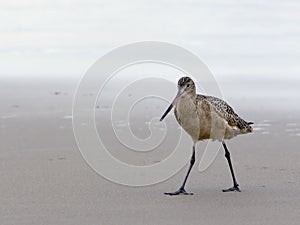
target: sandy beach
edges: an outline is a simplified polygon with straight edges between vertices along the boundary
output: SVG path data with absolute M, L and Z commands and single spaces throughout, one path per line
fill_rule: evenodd
M 194 192 L 194 196 L 179 196 L 175 197 L 165 196 L 163 192 L 176 190 L 182 181 L 186 168 L 165 182 L 146 187 L 137 188 L 122 186 L 106 180 L 93 171 L 85 162 L 77 148 L 73 133 L 71 116 L 72 103 L 77 81 L 64 82 L 60 80 L 46 81 L 12 81 L 8 79 L 2 81 L 1 96 L 1 126 L 0 175 L 1 179 L 0 192 L 0 218 L 1 224 L 11 225 L 58 224 L 106 224 L 210 224 L 298 224 L 300 219 L 299 209 L 300 205 L 300 176 L 299 149 L 300 127 L 299 112 L 295 108 L 272 111 L 275 101 L 269 102 L 271 107 L 261 108 L 247 108 L 245 102 L 234 98 L 229 100 L 239 114 L 255 122 L 253 134 L 238 137 L 228 142 L 237 176 L 242 192 L 224 193 L 220 190 L 231 186 L 231 179 L 227 163 L 221 151 L 215 161 L 205 172 L 201 173 L 196 169 L 193 170 L 187 185 L 188 190 Z M 197 159 L 202 153 L 203 143 L 198 143 L 197 148 Z M 261 107 L 263 103 L 255 100 L 249 101 Z M 224 94 L 228 93 L 225 85 Z

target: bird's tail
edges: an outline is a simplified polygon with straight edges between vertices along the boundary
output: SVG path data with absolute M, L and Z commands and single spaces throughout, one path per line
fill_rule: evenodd
M 247 132 L 252 132 L 253 130 L 253 128 L 249 125 L 255 124 L 252 122 L 247 122 L 248 127 L 247 128 Z

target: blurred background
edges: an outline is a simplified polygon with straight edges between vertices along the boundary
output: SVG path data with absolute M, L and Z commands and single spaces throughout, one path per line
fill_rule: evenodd
M 0 70 L 1 76 L 19 75 L 24 77 L 34 75 L 39 77 L 58 76 L 80 77 L 85 73 L 89 66 L 101 56 L 114 48 L 133 42 L 145 40 L 154 40 L 174 43 L 188 49 L 198 55 L 209 67 L 218 79 L 227 79 L 227 75 L 232 75 L 236 79 L 244 80 L 245 76 L 266 79 L 296 79 L 300 69 L 298 62 L 300 51 L 299 37 L 300 9 L 300 3 L 294 0 L 280 1 L 237 1 L 233 0 L 171 1 L 104 1 L 89 0 L 57 1 L 45 0 L 41 1 L 29 0 L 20 1 L 16 0 L 8 1 L 0 1 L 0 7 L 1 25 L 0 23 L 1 41 L 0 52 L 1 66 Z
M 225 82 L 221 87 L 225 97 L 229 98 L 240 93 L 244 96 L 271 98 L 275 96 L 283 102 L 288 101 L 298 94 L 300 68 L 299 63 L 300 52 L 299 31 L 300 17 L 300 3 L 294 0 L 280 1 L 237 1 L 233 0 L 171 1 L 101 1 L 92 0 L 54 1 L 17 0 L 7 1 L 0 0 L 0 40 L 0 74 L 1 78 L 13 78 L 15 83 L 20 82 L 16 78 L 26 81 L 41 81 L 46 78 L 52 78 L 68 80 L 64 85 L 72 84 L 74 88 L 88 68 L 99 58 L 111 50 L 120 46 L 134 42 L 148 40 L 163 41 L 173 43 L 185 48 L 196 54 L 211 70 L 218 82 Z M 289 106 L 294 108 L 296 103 Z

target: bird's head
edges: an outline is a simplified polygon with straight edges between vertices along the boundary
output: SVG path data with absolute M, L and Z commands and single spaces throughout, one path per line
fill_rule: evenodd
M 196 90 L 194 81 L 189 77 L 183 77 L 179 79 L 178 84 L 178 95 L 179 93 L 181 97 L 183 94 L 187 94 L 191 96 L 192 97 L 196 94 Z
M 196 94 L 196 90 L 195 85 L 193 81 L 190 77 L 183 77 L 179 79 L 178 84 L 178 91 L 176 96 L 173 101 L 168 108 L 161 118 L 160 121 L 162 121 L 165 117 L 171 110 L 173 107 L 174 106 L 175 106 L 179 99 L 185 95 L 189 95 L 192 99 Z

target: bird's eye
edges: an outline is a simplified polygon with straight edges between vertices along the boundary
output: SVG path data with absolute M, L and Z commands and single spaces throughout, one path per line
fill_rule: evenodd
M 190 87 L 190 84 L 187 84 L 187 87 Z

